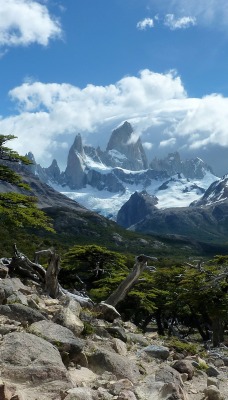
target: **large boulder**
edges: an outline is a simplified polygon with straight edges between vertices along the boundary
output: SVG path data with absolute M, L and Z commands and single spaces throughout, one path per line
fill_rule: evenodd
M 43 320 L 32 324 L 29 328 L 29 332 L 30 332 L 40 337 L 57 346 L 57 347 L 61 353 L 69 353 L 69 358 L 72 359 L 81 352 L 85 344 L 85 341 L 76 337 L 69 329 L 58 324 L 45 320 Z
M 169 350 L 168 348 L 164 346 L 154 345 L 150 345 L 144 348 L 143 349 L 144 352 L 151 357 L 156 358 L 163 360 L 166 360 L 169 356 Z
M 187 373 L 188 377 L 188 380 L 191 380 L 193 378 L 194 372 L 194 368 L 191 362 L 187 360 L 178 360 L 171 366 L 180 373 Z
M 183 382 L 179 373 L 171 367 L 167 365 L 158 369 L 155 373 L 155 381 L 160 382 L 169 383 L 173 383 L 177 386 L 179 386 L 183 387 Z
M 0 314 L 6 316 L 10 319 L 15 320 L 21 322 L 21 324 L 25 326 L 41 320 L 45 319 L 45 315 L 40 313 L 40 312 L 25 305 L 16 303 L 14 304 L 4 305 L 0 305 Z
M 18 298 L 18 302 L 22 302 L 20 300 L 20 296 L 31 294 L 31 289 L 23 284 L 20 280 L 19 278 L 6 278 L 0 280 L 0 304 L 6 304 L 11 296 L 15 296 L 15 302 L 17 302 L 17 298 Z
M 189 399 L 187 393 L 179 386 L 177 386 L 173 383 L 153 382 L 152 380 L 151 382 L 147 381 L 148 382 L 144 383 L 136 388 L 135 392 L 137 396 L 137 400 L 187 400 Z
M 64 400 L 92 400 L 94 399 L 93 392 L 90 388 L 82 387 L 77 387 L 79 388 L 74 388 L 67 391 L 68 394 L 67 395 Z
M 76 336 L 81 334 L 84 328 L 84 323 L 80 320 L 79 316 L 81 311 L 81 305 L 76 300 L 72 299 L 71 299 L 65 304 L 64 304 L 62 308 L 54 315 L 53 322 L 55 322 L 71 330 Z
M 126 343 L 127 341 L 127 336 L 124 328 L 117 326 L 106 327 L 107 330 L 111 335 L 112 336 L 121 340 Z
M 89 367 L 92 371 L 98 374 L 101 374 L 106 371 L 113 373 L 118 379 L 126 378 L 133 382 L 138 382 L 140 375 L 139 370 L 136 364 L 130 359 L 115 353 L 106 350 L 100 349 L 89 355 L 87 355 L 88 359 Z
M 14 382 L 26 383 L 26 385 L 33 384 L 43 383 L 51 381 L 64 381 L 70 383 L 69 375 L 63 363 L 59 352 L 56 347 L 41 338 L 29 333 L 21 332 L 15 332 L 4 336 L 0 349 L 0 366 L 2 378 L 9 379 Z

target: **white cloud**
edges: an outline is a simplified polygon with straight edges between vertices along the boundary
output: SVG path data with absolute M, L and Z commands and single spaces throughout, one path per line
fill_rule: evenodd
M 151 150 L 153 147 L 153 143 L 149 142 L 143 142 L 143 147 L 147 150 Z
M 137 28 L 140 30 L 145 30 L 146 28 L 150 28 L 154 27 L 154 24 L 153 19 L 149 18 L 145 18 L 145 19 L 138 22 L 137 24 Z
M 181 29 L 185 29 L 190 27 L 196 25 L 196 18 L 194 17 L 185 16 L 180 18 L 177 18 L 173 15 L 175 14 L 167 14 L 165 17 L 164 24 L 172 30 Z
M 218 94 L 212 94 L 202 98 L 197 107 L 187 112 L 185 117 L 175 126 L 175 131 L 178 136 L 186 137 L 190 148 L 201 148 L 210 144 L 219 144 L 217 145 L 228 147 L 228 137 L 227 133 L 228 119 L 228 99 Z
M 6 47 L 23 45 L 21 46 L 26 46 L 32 43 L 37 43 L 44 46 L 48 45 L 50 39 L 61 36 L 61 28 L 59 23 L 55 18 L 51 17 L 47 8 L 47 7 L 34 0 L 0 0 L 0 46 L 4 46 Z
M 177 18 L 181 18 L 187 16 L 191 18 L 196 18 L 198 24 L 206 26 L 210 26 L 212 25 L 217 28 L 227 27 L 228 19 L 228 7 L 227 0 L 163 0 L 165 1 L 157 0 L 150 0 L 150 4 L 154 7 L 152 8 L 157 12 L 161 12 L 164 14 L 174 14 Z
M 164 140 L 160 142 L 160 147 L 167 147 L 174 146 L 176 143 L 176 138 L 169 138 L 171 139 Z
M 67 84 L 46 84 L 39 82 L 27 82 L 11 90 L 9 94 L 11 99 L 15 104 L 18 110 L 18 115 L 14 115 L 7 118 L 0 119 L 0 131 L 14 133 L 19 139 L 15 144 L 17 151 L 24 153 L 32 150 L 40 163 L 53 150 L 52 142 L 62 135 L 71 135 L 71 141 L 73 140 L 72 136 L 79 132 L 86 134 L 94 132 L 105 124 L 114 127 L 123 120 L 134 119 L 137 134 L 149 126 L 159 124 L 160 113 L 164 103 L 168 102 L 167 107 L 176 108 L 174 101 L 187 98 L 180 78 L 172 71 L 162 75 L 148 70 L 142 70 L 138 76 L 128 76 L 115 83 L 105 87 L 101 86 L 88 85 L 83 89 Z M 93 135 L 93 141 L 95 141 L 95 135 Z M 88 136 L 88 141 L 92 140 Z
M 155 73 L 148 70 L 142 70 L 138 76 L 127 76 L 115 83 L 107 86 L 95 86 L 91 84 L 82 89 L 68 84 L 47 84 L 29 81 L 10 91 L 10 97 L 17 107 L 17 113 L 7 118 L 0 118 L 0 131 L 13 134 L 19 138 L 14 143 L 14 148 L 22 154 L 29 151 L 33 152 L 38 162 L 44 165 L 48 164 L 56 153 L 73 141 L 75 135 L 80 131 L 83 136 L 83 140 L 95 146 L 100 145 L 104 149 L 110 136 L 111 130 L 127 119 L 133 125 L 136 139 L 141 135 L 146 150 L 150 150 L 153 142 L 153 151 L 159 149 L 164 151 L 170 147 L 192 151 L 194 149 L 204 149 L 213 145 L 228 147 L 228 137 L 227 133 L 228 119 L 228 99 L 218 94 L 214 94 L 201 98 L 188 98 L 180 78 L 174 71 L 164 74 Z

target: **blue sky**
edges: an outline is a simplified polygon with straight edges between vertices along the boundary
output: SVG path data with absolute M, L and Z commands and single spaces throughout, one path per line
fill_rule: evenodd
M 211 164 L 217 174 L 228 173 L 228 6 L 225 0 L 45 0 L 0 0 L 0 128 L 2 133 L 13 133 L 19 138 L 12 144 L 21 154 L 32 150 L 37 161 L 47 167 L 54 156 L 63 169 L 65 165 L 67 150 L 79 131 L 85 143 L 104 148 L 113 129 L 125 120 L 131 122 L 135 131 L 134 140 L 140 136 L 150 159 L 178 150 L 184 157 L 199 156 Z

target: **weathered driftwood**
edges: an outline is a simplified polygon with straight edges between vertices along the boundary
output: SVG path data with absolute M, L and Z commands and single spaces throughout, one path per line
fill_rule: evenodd
M 47 271 L 45 271 L 45 289 L 49 296 L 53 298 L 57 298 L 59 296 L 61 289 L 60 291 L 60 286 L 58 280 L 58 275 L 60 268 L 60 258 L 58 254 L 57 254 L 53 251 L 49 249 L 50 250 L 45 250 L 39 251 L 35 253 L 35 259 L 37 263 L 39 259 L 39 256 L 48 256 L 49 259 Z
M 150 257 L 142 254 L 142 255 L 137 256 L 135 260 L 135 263 L 132 270 L 126 278 L 122 281 L 118 287 L 108 298 L 105 302 L 107 304 L 111 305 L 115 307 L 118 303 L 124 299 L 132 287 L 137 281 L 142 272 L 147 268 L 151 270 L 151 271 L 155 270 L 155 267 L 148 267 L 146 263 L 150 260 L 154 260 L 152 261 L 158 260 L 154 257 Z
M 62 288 L 58 281 L 58 275 L 60 268 L 60 256 L 50 249 L 35 252 L 34 263 L 27 257 L 22 253 L 18 251 L 15 243 L 14 245 L 14 254 L 12 258 L 9 262 L 9 269 L 11 274 L 15 273 L 23 277 L 26 277 L 37 282 L 39 282 L 45 285 L 45 289 L 48 295 L 53 298 L 57 298 L 63 296 L 73 298 L 79 302 L 82 306 L 87 307 L 92 307 L 94 302 L 88 297 L 82 296 L 68 292 L 68 291 Z M 40 256 L 44 256 L 48 257 L 48 267 L 46 271 L 39 263 Z
M 9 265 L 9 269 L 10 273 L 17 273 L 23 277 L 27 277 L 35 281 L 40 282 L 38 281 L 44 282 L 46 273 L 45 269 L 40 265 L 29 260 L 29 258 L 22 253 L 18 251 L 16 244 L 15 243 L 13 247 L 14 253 L 14 254 Z

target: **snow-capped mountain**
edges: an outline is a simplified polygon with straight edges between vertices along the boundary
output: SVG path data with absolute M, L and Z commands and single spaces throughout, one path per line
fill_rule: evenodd
M 83 146 L 81 135 L 77 135 L 74 142 L 69 151 L 66 170 L 61 172 L 55 159 L 49 168 L 43 168 L 35 163 L 32 167 L 33 172 L 43 181 L 82 205 L 107 217 L 116 220 L 117 214 L 120 209 L 129 199 L 133 193 L 145 191 L 148 195 L 157 197 L 156 207 L 161 209 L 169 207 L 186 207 L 200 198 L 208 187 L 217 179 L 208 165 L 198 158 L 193 160 L 182 161 L 178 153 L 171 153 L 163 160 L 155 159 L 149 164 L 140 139 L 134 140 L 134 133 L 130 124 L 127 122 L 113 131 L 105 151 L 88 146 Z M 29 157 L 34 162 L 34 157 L 30 152 Z
M 213 204 L 222 203 L 228 200 L 228 175 L 225 175 L 220 179 L 212 183 L 208 188 L 204 194 L 199 200 L 194 202 L 192 205 L 195 206 L 208 206 Z

